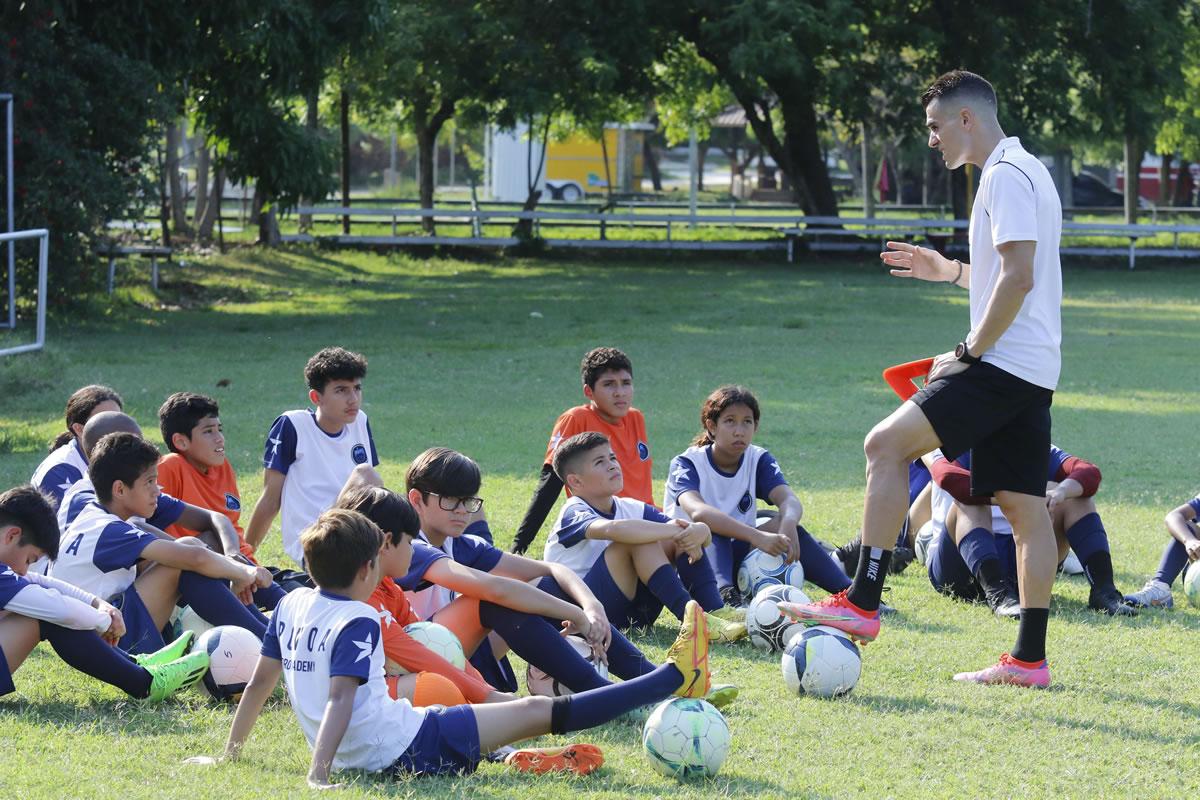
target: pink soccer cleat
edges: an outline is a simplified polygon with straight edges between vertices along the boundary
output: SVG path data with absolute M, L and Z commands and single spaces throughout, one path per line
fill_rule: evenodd
M 1025 662 L 1012 658 L 1007 652 L 1000 656 L 999 662 L 995 665 L 976 672 L 966 672 L 955 674 L 953 680 L 978 683 L 987 685 L 1004 684 L 1033 688 L 1047 688 L 1050 683 L 1050 673 L 1048 667 L 1048 662 L 1044 659 L 1039 662 Z
M 778 603 L 779 610 L 794 620 L 809 626 L 823 625 L 835 628 L 844 632 L 853 639 L 864 644 L 875 639 L 880 631 L 880 615 L 878 610 L 866 611 L 856 606 L 847 599 L 846 591 L 841 591 L 815 603 L 801 604 L 782 602 Z

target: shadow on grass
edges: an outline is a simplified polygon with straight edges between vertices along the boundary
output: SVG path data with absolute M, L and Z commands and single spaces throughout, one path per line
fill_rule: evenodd
M 204 728 L 208 724 L 213 713 L 232 712 L 232 706 L 209 703 L 166 702 L 154 704 L 128 698 L 112 700 L 107 699 L 46 701 L 18 699 L 0 704 L 0 720 L 17 720 L 29 724 L 51 726 L 67 732 L 77 731 L 85 727 L 95 732 L 115 737 L 156 736 L 180 734 Z M 266 704 L 265 710 L 280 708 L 289 709 L 285 700 L 280 696 L 276 696 Z

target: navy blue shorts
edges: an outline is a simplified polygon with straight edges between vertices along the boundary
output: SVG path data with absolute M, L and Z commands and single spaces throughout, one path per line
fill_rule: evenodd
M 107 601 L 120 610 L 126 627 L 126 634 L 117 642 L 120 648 L 132 654 L 151 653 L 166 646 L 161 631 L 157 626 L 132 583 L 123 593 Z
M 432 706 L 425 709 L 425 718 L 410 746 L 384 771 L 393 775 L 404 773 L 422 776 L 432 776 L 450 774 L 469 774 L 476 770 L 481 760 L 481 748 L 477 722 L 471 705 L 461 705 L 456 707 Z
M 602 604 L 611 624 L 616 628 L 623 631 L 633 627 L 647 628 L 653 625 L 663 609 L 663 604 L 641 581 L 637 581 L 634 598 L 630 599 L 625 596 L 612 577 L 603 554 L 594 562 L 583 581 Z
M 930 548 L 931 555 L 927 564 L 929 579 L 934 588 L 940 592 L 967 601 L 983 600 L 983 592 L 962 556 L 949 531 L 943 530 Z M 1013 535 L 994 535 L 1002 573 L 1015 579 L 1017 573 L 1015 541 Z
M 0 697 L 11 693 L 15 691 L 15 687 L 9 667 L 5 656 L 2 650 L 0 650 Z

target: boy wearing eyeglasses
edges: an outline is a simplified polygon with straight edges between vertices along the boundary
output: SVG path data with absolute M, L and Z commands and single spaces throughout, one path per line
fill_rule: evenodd
M 361 409 L 367 362 L 365 356 L 337 347 L 321 349 L 307 361 L 304 372 L 313 408 L 287 411 L 274 421 L 266 440 L 263 462 L 264 489 L 245 532 L 246 542 L 257 549 L 269 530 L 276 515 L 280 513 L 284 550 L 298 565 L 304 563 L 299 533 L 315 521 L 322 512 L 333 506 L 340 491 L 356 467 L 365 464 L 378 465 L 379 459 L 366 414 Z

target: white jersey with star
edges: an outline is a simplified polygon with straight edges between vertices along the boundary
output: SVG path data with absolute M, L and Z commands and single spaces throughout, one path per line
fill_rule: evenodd
M 543 560 L 563 564 L 583 578 L 610 543 L 608 539 L 591 539 L 586 536 L 588 528 L 594 523 L 604 520 L 645 520 L 655 522 L 670 522 L 668 518 L 653 506 L 632 498 L 613 497 L 613 508 L 610 514 L 603 513 L 578 496 L 573 496 L 563 506 L 545 546 Z
M 332 677 L 351 676 L 360 683 L 354 697 L 351 718 L 333 759 L 333 768 L 377 771 L 387 768 L 410 746 L 424 720 L 424 711 L 413 708 L 406 700 L 392 700 L 387 691 L 384 672 L 384 658 L 378 612 L 368 604 L 325 591 L 304 588 L 290 593 L 278 604 L 263 642 L 262 656 L 280 660 L 288 698 L 311 750 L 315 743 L 329 697 Z
M 30 482 L 44 493 L 53 496 L 57 503 L 61 503 L 64 494 L 77 481 L 87 474 L 88 466 L 77 440 L 73 439 L 54 450 L 40 463 L 32 477 Z
M 691 522 L 688 515 L 678 503 L 679 496 L 689 491 L 696 491 L 706 504 L 751 527 L 756 527 L 757 499 L 768 501 L 772 490 L 787 483 L 780 467 L 772 455 L 764 448 L 752 444 L 747 447 L 734 473 L 726 472 L 717 467 L 712 458 L 710 445 L 694 446 L 672 460 L 664 493 L 664 514 Z

